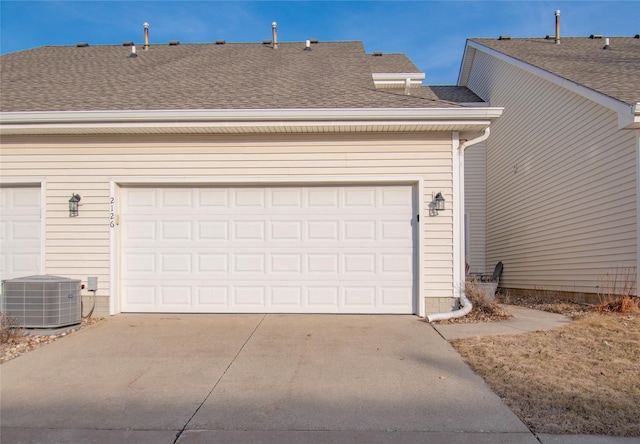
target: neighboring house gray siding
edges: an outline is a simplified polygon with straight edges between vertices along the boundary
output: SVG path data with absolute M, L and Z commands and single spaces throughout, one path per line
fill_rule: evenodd
M 595 294 L 601 289 L 604 275 L 632 271 L 632 278 L 637 276 L 638 129 L 619 129 L 619 114 L 601 104 L 493 54 L 468 47 L 465 58 L 473 57 L 470 69 L 461 76 L 461 84 L 468 87 L 491 106 L 505 107 L 503 117 L 493 126 L 486 153 L 486 272 L 498 261 L 505 262 L 501 285 L 508 288 Z M 467 172 L 483 159 L 468 156 L 466 162 Z M 467 185 L 467 201 L 471 191 Z
M 482 143 L 465 150 L 465 206 L 466 240 L 466 261 L 470 273 L 484 274 L 487 267 L 485 263 L 486 231 L 486 207 L 485 203 L 486 185 L 485 154 L 485 145 Z

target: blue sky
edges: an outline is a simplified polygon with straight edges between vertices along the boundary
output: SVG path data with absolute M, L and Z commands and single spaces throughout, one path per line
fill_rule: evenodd
M 427 76 L 425 83 L 433 85 L 455 84 L 466 38 L 508 35 L 515 37 L 543 37 L 554 32 L 554 10 L 561 9 L 561 32 L 563 36 L 588 36 L 593 33 L 608 36 L 633 36 L 640 33 L 640 0 L 614 1 L 331 1 L 152 1 L 16 1 L 0 0 L 0 50 L 2 54 L 45 45 L 74 45 L 80 41 L 92 44 L 120 44 L 124 41 L 143 42 L 143 22 L 150 23 L 150 40 L 152 44 L 178 40 L 182 43 L 210 42 L 221 39 L 231 42 L 260 42 L 271 37 L 271 21 L 278 22 L 278 41 L 303 41 L 312 37 L 323 41 L 362 40 L 368 52 L 406 53 Z

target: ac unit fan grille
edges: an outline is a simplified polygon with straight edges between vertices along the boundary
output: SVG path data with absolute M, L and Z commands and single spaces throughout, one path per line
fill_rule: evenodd
M 45 275 L 47 276 L 33 276 L 2 281 L 2 311 L 15 319 L 17 323 L 27 328 L 55 328 L 81 323 L 81 281 L 62 277 Z

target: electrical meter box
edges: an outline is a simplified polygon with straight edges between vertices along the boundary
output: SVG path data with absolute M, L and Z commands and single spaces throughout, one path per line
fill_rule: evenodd
M 97 291 L 98 287 L 98 277 L 88 277 L 87 290 L 90 291 Z

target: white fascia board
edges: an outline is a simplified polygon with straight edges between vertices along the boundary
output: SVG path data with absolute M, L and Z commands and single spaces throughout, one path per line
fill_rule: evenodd
M 619 128 L 624 129 L 640 129 L 640 103 L 636 103 L 631 109 L 631 114 L 626 114 L 618 113 L 618 122 Z
M 207 110 L 74 111 L 52 112 L 9 112 L 0 114 L 0 131 L 6 134 L 25 133 L 45 129 L 62 131 L 66 129 L 93 128 L 106 131 L 117 128 L 142 129 L 149 130 L 167 128 L 235 128 L 248 131 L 255 128 L 310 127 L 325 129 L 337 128 L 341 125 L 393 126 L 424 123 L 444 123 L 464 125 L 471 123 L 480 126 L 487 125 L 502 114 L 502 108 L 492 107 L 470 107 L 468 108 L 415 108 L 311 109 Z
M 475 48 L 471 48 L 469 45 L 470 41 L 467 39 L 459 71 L 457 86 L 467 86 L 469 77 L 473 63 L 475 55 Z
M 426 77 L 424 73 L 373 73 L 372 75 L 376 87 L 389 86 L 404 86 L 407 79 L 409 79 L 411 86 L 420 86 L 425 78 Z
M 147 110 L 95 111 L 11 112 L 0 113 L 0 124 L 53 123 L 126 123 L 148 122 L 176 124 L 186 122 L 194 123 L 199 122 L 300 122 L 321 121 L 342 122 L 388 120 L 445 120 L 498 118 L 502 113 L 502 108 L 492 107 L 473 108 L 334 108 L 312 109 L 253 109 L 205 110 Z
M 619 114 L 620 128 L 625 128 L 624 122 L 630 123 L 629 119 L 633 118 L 633 106 L 594 90 L 533 65 L 519 60 L 505 54 L 472 41 L 468 41 L 467 46 L 474 49 L 484 52 L 500 60 L 515 66 L 588 99 L 613 111 Z M 459 85 L 462 80 L 467 82 L 469 73 L 461 73 L 459 79 Z M 467 79 L 462 79 L 465 74 Z

